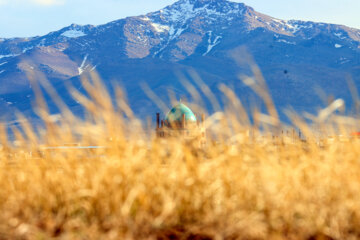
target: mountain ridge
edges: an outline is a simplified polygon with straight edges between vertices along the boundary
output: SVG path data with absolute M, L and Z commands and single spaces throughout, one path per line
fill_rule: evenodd
M 257 13 L 253 16 L 258 21 L 254 27 L 259 27 L 259 23 L 268 24 L 270 29 L 286 35 L 287 34 L 294 34 L 304 29 L 311 28 L 313 24 L 329 27 L 337 27 L 347 30 L 351 38 L 357 41 L 360 41 L 360 30 L 355 28 L 351 28 L 344 25 L 331 24 L 325 23 L 318 23 L 310 21 L 294 20 L 283 20 L 271 17 L 257 12 L 252 8 L 242 3 L 233 2 L 226 0 L 217 1 L 211 0 L 180 0 L 160 10 L 139 16 L 128 17 L 110 22 L 105 24 L 97 25 L 84 25 L 72 24 L 57 31 L 53 31 L 45 35 L 27 38 L 1 38 L 0 44 L 3 44 L 8 41 L 13 41 L 17 42 L 21 41 L 25 42 L 34 41 L 39 44 L 30 47 L 41 46 L 48 46 L 54 43 L 43 41 L 46 36 L 53 36 L 58 37 L 57 42 L 66 42 L 72 39 L 85 36 L 95 29 L 99 28 L 100 33 L 104 28 L 108 28 L 112 24 L 119 24 L 120 21 L 136 18 L 145 21 L 149 21 L 148 17 L 157 18 L 161 13 L 161 17 L 166 16 L 166 12 L 173 11 L 180 7 L 181 10 L 188 9 L 184 12 L 197 13 L 202 12 L 198 10 L 194 11 L 194 9 L 208 10 L 212 10 L 220 4 L 222 8 L 231 6 L 236 8 L 231 9 L 223 15 L 229 17 L 229 14 L 234 13 L 234 9 L 240 8 L 240 14 L 247 10 L 251 14 Z M 168 32 L 171 37 L 174 37 L 174 33 L 175 29 L 171 29 L 171 26 L 157 26 L 155 19 L 151 19 L 153 30 L 159 32 Z M 0 48 L 0 58 L 9 57 L 20 54 L 19 49 L 15 53 L 8 49 L 8 53 Z M 185 22 L 180 21 L 182 25 L 189 19 L 196 16 L 196 14 L 190 17 L 185 14 Z M 69 33 L 72 31 L 76 34 L 84 34 L 82 35 L 64 35 L 64 33 Z M 219 12 L 214 11 L 212 12 L 208 12 L 209 15 L 219 15 Z M 29 47 L 22 48 L 22 54 L 29 50 Z M 174 14 L 169 16 L 174 18 Z M 264 21 L 264 19 L 269 20 L 271 21 Z M 260 19 L 257 15 L 261 15 Z
M 329 94 L 349 99 L 344 90 L 338 88 L 345 85 L 341 75 L 351 76 L 357 84 L 360 61 L 360 30 L 339 25 L 296 20 L 280 20 L 257 12 L 247 5 L 224 0 L 219 1 L 209 0 L 181 0 L 160 10 L 146 14 L 117 20 L 98 26 L 73 24 L 43 36 L 28 38 L 4 39 L 0 43 L 0 112 L 12 111 L 14 107 L 29 109 L 32 87 L 26 75 L 28 71 L 37 71 L 43 73 L 59 90 L 66 81 L 74 81 L 87 72 L 97 70 L 107 83 L 113 79 L 123 79 L 136 112 L 148 114 L 147 109 L 156 109 L 153 104 L 147 102 L 145 94 L 140 91 L 138 85 L 143 81 L 148 82 L 156 93 L 161 94 L 167 89 L 172 89 L 179 94 L 184 94 L 184 88 L 174 80 L 176 71 L 192 68 L 199 72 L 215 92 L 217 85 L 223 83 L 237 86 L 236 91 L 242 97 L 249 98 L 249 89 L 238 83 L 236 71 L 246 71 L 232 62 L 231 53 L 241 46 L 245 46 L 263 71 L 279 108 L 289 104 L 299 110 L 308 109 L 308 105 L 312 103 L 321 104 L 307 88 L 318 85 Z M 25 92 L 28 97 L 15 102 L 13 97 Z M 288 98 L 286 89 L 294 95 L 299 96 L 294 99 Z M 77 105 L 69 100 L 69 104 Z

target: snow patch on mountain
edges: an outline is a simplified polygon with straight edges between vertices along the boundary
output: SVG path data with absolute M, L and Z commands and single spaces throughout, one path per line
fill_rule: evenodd
M 37 44 L 37 47 L 45 46 L 46 38 L 44 38 L 42 39 L 41 40 L 39 44 Z
M 210 1 L 204 5 L 196 6 L 196 1 L 190 0 L 181 0 L 170 6 L 160 10 L 158 14 L 162 17 L 165 17 L 165 21 L 182 26 L 190 19 L 198 16 L 217 17 L 222 17 L 222 18 L 226 17 L 229 21 L 233 20 L 233 16 L 237 16 L 243 14 L 244 10 L 245 9 L 241 8 L 239 3 L 233 3 L 226 1 L 220 6 L 216 5 L 214 1 Z
M 339 32 L 341 33 L 334 33 L 335 36 L 341 39 L 343 39 L 347 38 L 343 36 L 343 33 Z
M 278 39 L 276 42 L 284 43 L 294 45 L 296 45 L 296 42 L 291 42 L 284 39 Z
M 208 41 L 208 46 L 207 51 L 202 55 L 205 56 L 214 48 L 214 47 L 220 43 L 220 41 L 219 40 L 223 37 L 219 36 L 216 36 L 214 40 L 212 42 L 212 31 L 210 31 L 208 32 L 209 36 Z
M 146 16 L 142 16 L 144 17 L 140 17 L 140 20 L 147 21 L 151 21 L 151 19 Z
M 157 56 L 157 55 L 161 52 L 169 45 L 171 41 L 175 39 L 183 33 L 187 28 L 179 28 L 177 29 L 172 25 L 168 31 L 169 37 L 166 43 L 157 51 L 153 54 L 153 57 Z
M 9 54 L 7 55 L 0 55 L 0 59 L 5 58 L 15 57 L 21 55 L 19 54 Z
M 335 46 L 334 44 L 335 48 L 341 48 L 343 46 L 339 44 L 335 44 Z
M 84 71 L 86 67 L 85 66 L 86 60 L 87 62 L 88 55 L 89 54 L 85 55 L 85 56 L 79 68 L 78 67 L 78 72 L 80 76 Z
M 290 25 L 291 33 L 296 33 L 300 31 L 301 29 L 312 28 L 312 26 L 308 26 L 296 24 L 292 25 Z
M 24 48 L 22 52 L 23 53 L 25 53 L 30 50 L 34 48 L 32 46 L 30 47 Z
M 154 29 L 156 32 L 162 33 L 166 31 L 168 32 L 170 29 L 170 27 L 166 25 L 162 25 L 157 23 L 153 23 L 152 21 L 151 25 Z
M 341 64 L 345 64 L 350 62 L 350 60 L 344 57 L 342 57 L 339 59 L 339 63 Z
M 4 63 L 0 63 L 0 66 L 4 65 L 9 62 L 2 62 Z
M 163 9 L 162 13 L 166 16 L 168 16 L 170 21 L 175 22 L 180 22 L 178 21 L 185 22 L 189 19 L 195 16 L 195 14 L 193 10 L 194 9 L 194 5 L 190 3 L 190 1 L 189 0 L 181 2 L 177 9 L 169 9 L 167 8 Z
M 79 30 L 71 29 L 73 30 L 69 30 L 62 33 L 61 36 L 63 36 L 69 38 L 76 38 L 86 36 L 86 35 L 83 31 Z
M 309 29 L 314 28 L 314 24 L 311 22 L 307 22 L 295 20 L 282 20 L 274 18 L 272 18 L 273 24 L 277 27 L 282 29 L 283 30 L 288 32 L 294 34 L 298 32 L 303 29 Z M 266 24 L 270 25 L 272 24 L 268 23 Z M 324 25 L 323 23 L 322 25 Z
M 5 72 L 5 70 L 1 70 L 0 73 L 1 74 Z
M 169 30 L 169 32 L 170 40 L 174 39 L 179 36 L 180 36 L 182 32 L 183 32 L 188 28 L 181 28 L 175 29 L 174 25 L 173 27 L 172 25 Z
M 282 24 L 284 23 L 284 21 L 279 19 L 273 18 L 272 20 L 275 22 Z

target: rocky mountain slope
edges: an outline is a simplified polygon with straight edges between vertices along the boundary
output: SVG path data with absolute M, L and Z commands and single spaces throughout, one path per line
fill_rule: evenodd
M 185 95 L 185 89 L 178 80 L 178 72 L 186 73 L 189 68 L 194 69 L 217 95 L 217 87 L 221 82 L 230 85 L 246 102 L 252 99 L 251 90 L 239 81 L 238 74 L 249 73 L 249 68 L 240 64 L 249 60 L 238 47 L 244 47 L 261 69 L 266 79 L 275 102 L 279 109 L 290 106 L 299 111 L 310 111 L 323 104 L 315 88 L 321 89 L 324 93 L 342 98 L 350 103 L 351 99 L 346 80 L 350 77 L 360 88 L 360 30 L 339 25 L 292 20 L 288 21 L 280 20 L 257 12 L 252 8 L 241 3 L 236 3 L 225 0 L 181 0 L 158 11 L 144 15 L 117 20 L 101 26 L 80 26 L 75 24 L 43 36 L 28 38 L 0 39 L 0 115 L 4 118 L 11 118 L 15 108 L 24 111 L 29 111 L 33 97 L 31 82 L 26 75 L 30 72 L 43 73 L 63 96 L 74 111 L 78 111 L 78 105 L 66 95 L 65 84 L 71 83 L 79 87 L 78 80 L 80 75 L 96 70 L 108 86 L 112 86 L 111 82 L 118 82 L 127 89 L 129 99 L 134 111 L 143 117 L 157 111 L 156 107 L 147 97 L 139 85 L 145 81 L 155 93 L 165 99 L 169 88 L 179 96 Z

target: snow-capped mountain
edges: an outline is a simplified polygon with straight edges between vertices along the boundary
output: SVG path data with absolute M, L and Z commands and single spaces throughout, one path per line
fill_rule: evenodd
M 155 111 L 154 106 L 139 87 L 140 82 L 146 82 L 158 95 L 166 95 L 169 88 L 181 95 L 185 90 L 177 80 L 176 72 L 184 71 L 190 67 L 198 72 L 207 84 L 216 92 L 220 83 L 231 85 L 242 98 L 249 98 L 250 90 L 237 79 L 238 73 L 249 73 L 247 69 L 237 63 L 233 58 L 244 59 L 244 55 L 237 50 L 243 45 L 253 57 L 262 70 L 275 100 L 279 107 L 290 105 L 299 110 L 306 110 L 322 103 L 313 87 L 320 87 L 325 93 L 350 100 L 350 94 L 346 87 L 346 78 L 351 77 L 359 88 L 360 82 L 360 30 L 339 25 L 292 20 L 288 21 L 280 20 L 257 12 L 252 8 L 243 4 L 222 0 L 181 0 L 158 11 L 144 15 L 117 20 L 100 26 L 82 26 L 74 24 L 70 26 L 43 36 L 28 38 L 0 39 L 0 115 L 11 112 L 14 107 L 26 110 L 30 108 L 30 100 L 33 96 L 27 72 L 43 73 L 64 95 L 64 83 L 70 81 L 76 85 L 79 75 L 96 69 L 104 79 L 105 83 L 116 80 L 120 81 L 127 89 L 130 101 L 135 111 L 144 114 Z M 76 108 L 77 104 L 68 99 L 69 104 Z

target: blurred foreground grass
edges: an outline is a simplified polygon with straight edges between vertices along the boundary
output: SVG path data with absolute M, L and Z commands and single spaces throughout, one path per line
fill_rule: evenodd
M 56 121 L 48 114 L 41 94 L 37 88 L 38 113 L 45 126 L 34 128 L 19 114 L 20 128 L 13 127 L 15 141 L 8 140 L 5 125 L 1 129 L 0 172 L 0 239 L 246 239 L 360 239 L 360 141 L 348 134 L 356 129 L 358 120 L 333 113 L 339 102 L 334 102 L 329 108 L 322 110 L 312 124 L 307 124 L 293 114 L 294 125 L 302 131 L 306 140 L 280 135 L 284 126 L 280 124 L 274 107 L 263 83 L 249 78 L 244 81 L 262 96 L 270 114 L 254 112 L 253 121 L 249 121 L 244 108 L 231 90 L 222 85 L 221 89 L 229 103 L 225 110 L 209 117 L 206 123 L 208 130 L 208 138 L 205 146 L 200 147 L 197 139 L 189 140 L 175 138 L 159 139 L 135 117 L 125 100 L 121 91 L 117 91 L 116 107 L 96 77 L 93 83 L 84 80 L 84 86 L 89 94 L 88 98 L 72 89 L 72 94 L 85 108 L 88 114 L 86 119 L 80 119 L 72 114 L 55 94 L 54 100 L 62 110 L 62 118 Z M 80 146 L 102 146 L 101 148 L 81 149 L 73 147 L 57 148 L 67 143 L 76 143 Z M 313 131 L 315 124 L 319 130 Z M 51 93 L 51 86 L 46 89 Z

